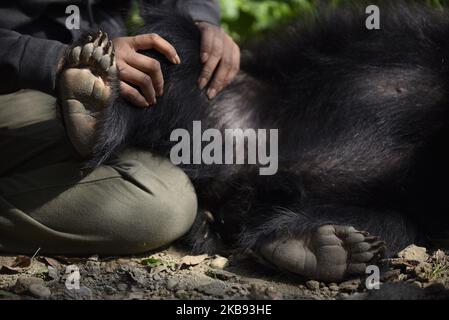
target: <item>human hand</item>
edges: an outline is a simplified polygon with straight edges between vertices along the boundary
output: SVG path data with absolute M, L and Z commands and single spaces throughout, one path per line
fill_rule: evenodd
M 207 95 L 209 99 L 212 99 L 228 85 L 230 84 L 240 70 L 240 49 L 230 36 L 221 28 L 212 24 L 205 22 L 198 22 L 197 25 L 202 34 L 201 51 L 201 60 L 204 66 L 198 81 L 199 89 L 203 89 L 209 84 Z M 213 80 L 211 79 L 214 74 Z
M 164 80 L 160 64 L 158 60 L 145 56 L 137 51 L 144 50 L 154 49 L 161 53 L 170 61 L 175 64 L 180 64 L 181 61 L 174 47 L 168 42 L 156 34 L 144 34 L 130 37 L 122 37 L 116 38 L 112 41 L 115 48 L 116 61 L 120 76 L 120 94 L 127 100 L 136 106 L 145 108 L 157 103 L 157 97 L 163 96 Z M 143 95 L 135 88 L 132 85 L 139 87 Z

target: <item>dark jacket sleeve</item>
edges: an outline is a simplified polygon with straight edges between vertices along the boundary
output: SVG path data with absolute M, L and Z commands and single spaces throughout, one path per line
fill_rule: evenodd
M 220 24 L 220 6 L 216 0 L 162 0 L 158 1 L 146 0 L 148 1 L 143 0 L 143 4 L 146 2 L 153 5 L 158 4 L 161 6 L 171 6 L 176 8 L 181 11 L 188 13 L 195 21 L 203 21 L 218 25 Z
M 192 18 L 196 21 L 202 21 L 211 23 L 216 25 L 220 25 L 220 8 L 218 2 L 213 0 L 178 0 L 178 5 L 187 12 L 189 13 Z
M 57 41 L 42 39 L 20 34 L 10 30 L 4 29 L 0 29 L 0 73 L 2 78 L 0 88 L 0 93 L 8 93 L 16 91 L 20 89 L 33 89 L 42 91 L 50 94 L 54 94 L 55 88 L 55 81 L 57 65 L 65 50 L 66 46 Z

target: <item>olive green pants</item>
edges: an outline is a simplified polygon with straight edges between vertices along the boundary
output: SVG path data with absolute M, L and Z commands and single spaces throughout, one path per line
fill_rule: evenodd
M 15 93 L 0 96 L 0 252 L 21 253 L 32 253 L 40 248 L 40 253 L 67 254 L 135 254 L 158 248 L 172 242 L 187 232 L 191 226 L 197 213 L 197 199 L 191 183 L 186 175 L 167 160 L 156 157 L 148 152 L 136 150 L 126 150 L 115 160 L 88 173 L 80 170 L 82 163 L 77 158 L 64 133 L 64 129 L 56 116 L 56 105 L 55 98 L 37 91 L 23 90 Z

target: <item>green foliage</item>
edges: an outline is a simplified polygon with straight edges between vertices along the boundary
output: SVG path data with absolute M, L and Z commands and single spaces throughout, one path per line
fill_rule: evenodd
M 299 15 L 308 14 L 313 13 L 318 5 L 330 5 L 332 8 L 345 3 L 360 3 L 362 0 L 220 0 L 222 12 L 222 23 L 224 28 L 236 40 L 241 41 L 252 37 L 265 30 L 274 28 L 293 19 Z M 449 0 L 415 0 L 418 2 L 423 2 L 435 7 L 443 9 L 449 5 Z
M 220 0 L 222 12 L 222 23 L 224 28 L 237 40 L 243 40 L 264 30 L 272 28 L 281 23 L 289 20 L 298 15 L 301 11 L 306 12 L 312 12 L 318 1 L 319 0 Z
M 138 4 L 135 0 L 134 2 L 133 0 L 131 8 L 128 14 L 126 22 L 126 25 L 128 32 L 129 35 L 134 35 L 139 29 L 143 27 L 144 23 L 144 22 L 140 14 L 140 12 Z
M 142 265 L 152 267 L 150 268 L 156 267 L 163 264 L 163 262 L 162 260 L 151 257 L 144 259 L 139 262 L 142 264 Z

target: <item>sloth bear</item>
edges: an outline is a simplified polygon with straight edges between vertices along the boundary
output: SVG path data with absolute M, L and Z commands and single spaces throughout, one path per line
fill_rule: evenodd
M 364 273 L 367 266 L 413 243 L 425 243 L 448 235 L 449 219 L 449 202 L 446 197 L 449 178 L 449 155 L 446 150 L 449 131 L 449 21 L 446 13 L 415 4 L 379 2 L 381 23 L 380 30 L 367 30 L 365 7 L 355 6 L 323 11 L 312 18 L 304 19 L 245 47 L 241 71 L 236 80 L 214 100 L 210 101 L 195 85 L 202 68 L 199 56 L 200 34 L 193 21 L 184 15 L 151 10 L 143 17 L 147 25 L 139 32 L 158 34 L 174 45 L 181 57 L 183 64 L 173 65 L 163 57 L 150 50 L 143 53 L 160 60 L 165 78 L 165 94 L 152 109 L 137 109 L 117 95 L 117 75 L 112 44 L 103 32 L 88 34 L 70 48 L 59 81 L 59 95 L 64 122 L 70 139 L 79 152 L 88 158 L 87 166 L 96 166 L 112 158 L 122 147 L 131 146 L 147 149 L 166 157 L 176 142 L 169 139 L 174 129 L 182 128 L 192 132 L 193 121 L 201 121 L 203 129 L 278 129 L 278 172 L 273 175 L 259 175 L 260 164 L 232 165 L 181 165 L 194 183 L 201 209 L 194 225 L 184 240 L 194 252 L 209 252 L 228 249 L 252 254 L 261 262 L 278 270 L 324 281 L 339 281 L 353 274 Z M 69 111 L 82 110 L 85 115 Z

